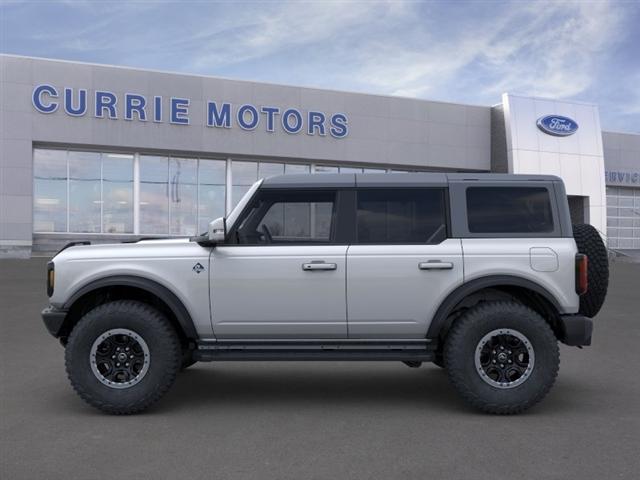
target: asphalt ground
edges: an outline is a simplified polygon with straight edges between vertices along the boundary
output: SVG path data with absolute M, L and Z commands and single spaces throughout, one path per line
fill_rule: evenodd
M 0 260 L 0 479 L 28 479 L 260 479 L 487 479 L 640 479 L 640 264 L 613 263 L 610 293 L 605 306 L 595 322 L 594 345 L 583 350 L 562 346 L 560 375 L 554 388 L 543 402 L 522 416 L 501 417 L 481 414 L 467 408 L 449 385 L 445 373 L 431 364 L 413 370 L 400 363 L 263 362 L 198 364 L 181 374 L 170 392 L 151 410 L 138 416 L 110 417 L 84 404 L 70 388 L 64 371 L 62 347 L 46 331 L 38 314 L 47 303 L 44 287 L 46 259 Z

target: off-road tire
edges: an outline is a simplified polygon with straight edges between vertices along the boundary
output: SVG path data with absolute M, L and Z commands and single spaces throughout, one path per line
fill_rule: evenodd
M 65 363 L 68 377 L 76 393 L 90 405 L 106 413 L 121 415 L 138 413 L 148 408 L 162 397 L 172 385 L 181 366 L 182 352 L 178 337 L 173 327 L 163 314 L 151 306 L 141 302 L 129 300 L 121 300 L 103 304 L 86 313 L 74 327 L 69 337 L 65 352 Z M 91 369 L 90 354 L 93 343 L 102 335 L 112 329 L 129 329 L 141 337 L 148 347 L 150 360 L 148 370 L 139 382 L 127 388 L 119 389 L 112 388 L 101 382 Z
M 457 319 L 446 337 L 444 349 L 444 361 L 450 382 L 468 404 L 484 412 L 495 414 L 516 414 L 524 411 L 540 401 L 549 391 L 553 385 L 559 369 L 559 350 L 557 340 L 551 328 L 539 314 L 520 303 L 507 301 L 482 303 L 470 309 Z M 528 378 L 520 384 L 512 388 L 503 389 L 492 386 L 482 379 L 476 368 L 475 360 L 475 352 L 482 337 L 497 329 L 510 329 L 520 332 L 529 340 L 534 350 L 535 360 L 533 368 Z
M 594 317 L 600 310 L 605 300 L 608 288 L 609 274 L 608 252 L 597 229 L 591 225 L 587 224 L 577 224 L 573 226 L 573 234 L 579 252 L 588 256 L 588 289 L 586 293 L 580 296 L 580 306 L 579 313 L 588 317 Z

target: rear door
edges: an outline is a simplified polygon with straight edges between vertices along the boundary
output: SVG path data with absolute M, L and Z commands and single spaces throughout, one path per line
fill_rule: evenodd
M 337 192 L 333 190 L 310 190 L 260 191 L 238 220 L 239 227 L 230 233 L 230 243 L 213 248 L 211 267 L 211 303 L 214 334 L 220 338 L 343 338 L 347 337 L 345 280 L 347 243 L 336 245 Z
M 424 338 L 433 315 L 446 295 L 463 282 L 463 269 L 461 240 L 448 238 L 446 187 L 423 188 L 361 188 L 356 193 L 356 237 L 347 254 L 347 307 L 349 338 Z

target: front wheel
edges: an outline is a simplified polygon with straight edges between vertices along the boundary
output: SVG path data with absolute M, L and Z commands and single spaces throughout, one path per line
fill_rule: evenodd
M 129 300 L 121 300 L 100 305 L 84 315 L 74 327 L 69 337 L 65 352 L 65 360 L 67 373 L 73 387 L 80 397 L 89 404 L 107 413 L 116 414 L 129 414 L 141 412 L 149 407 L 163 396 L 173 383 L 181 365 L 182 353 L 177 334 L 170 323 L 162 313 L 147 304 Z
M 445 342 L 444 361 L 450 380 L 454 387 L 469 404 L 487 413 L 502 414 L 513 414 L 522 412 L 540 401 L 553 386 L 559 367 L 559 351 L 556 337 L 547 322 L 536 312 L 517 302 L 487 302 L 468 310 L 452 327 Z

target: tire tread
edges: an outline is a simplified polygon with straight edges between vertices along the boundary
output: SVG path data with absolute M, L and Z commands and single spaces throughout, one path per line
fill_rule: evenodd
M 70 334 L 65 352 L 65 366 L 68 378 L 75 392 L 86 402 L 92 406 L 106 413 L 117 415 L 126 415 L 138 413 L 147 409 L 155 403 L 167 392 L 174 382 L 181 365 L 181 348 L 178 338 L 172 325 L 158 310 L 147 304 L 132 300 L 119 300 L 100 305 L 88 312 L 75 326 Z M 114 404 L 92 395 L 72 374 L 72 365 L 76 360 L 73 348 L 69 348 L 86 329 L 90 328 L 92 319 L 104 314 L 119 312 L 128 314 L 135 313 L 145 316 L 153 323 L 156 330 L 169 341 L 170 351 L 170 358 L 173 364 L 161 384 L 138 400 L 123 404 Z

